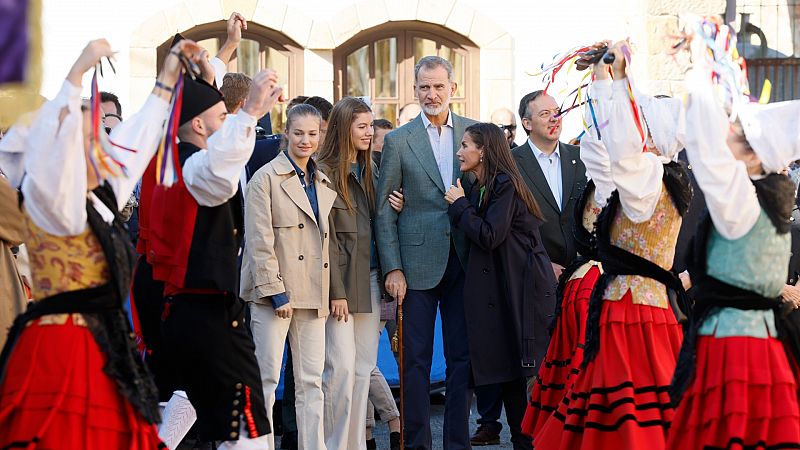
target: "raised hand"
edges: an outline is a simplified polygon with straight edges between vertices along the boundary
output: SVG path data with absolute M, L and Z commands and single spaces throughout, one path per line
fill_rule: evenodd
M 284 90 L 278 86 L 278 77 L 276 72 L 271 69 L 265 69 L 260 72 L 254 77 L 249 94 L 242 109 L 246 113 L 254 117 L 259 118 L 271 110 L 280 99 Z
M 626 39 L 615 43 L 607 50 L 615 56 L 614 63 L 610 66 L 615 80 L 626 78 L 626 61 L 623 48 L 628 48 L 630 52 L 630 44 Z
M 458 199 L 465 196 L 465 192 L 461 184 L 461 180 L 458 177 L 456 186 L 451 186 L 445 194 L 444 198 L 449 204 L 453 204 Z
M 215 79 L 215 71 L 213 65 L 209 62 L 210 54 L 206 49 L 202 49 L 199 55 L 197 63 L 200 69 L 200 75 L 203 80 L 210 84 L 213 84 Z
M 181 74 L 182 65 L 180 59 L 181 55 L 195 62 L 199 62 L 199 56 L 202 50 L 196 42 L 184 39 L 177 43 L 170 50 L 165 59 L 164 64 L 158 76 L 158 81 L 169 88 L 173 88 Z
M 70 83 L 77 87 L 81 86 L 83 74 L 98 64 L 103 57 L 112 58 L 115 53 L 106 39 L 97 39 L 89 42 L 73 65 L 68 74 L 67 79 Z
M 237 12 L 233 12 L 228 20 L 226 28 L 227 34 L 226 40 L 220 48 L 216 57 L 226 64 L 227 64 L 241 41 L 243 30 L 247 30 L 247 22 L 244 17 L 244 16 Z

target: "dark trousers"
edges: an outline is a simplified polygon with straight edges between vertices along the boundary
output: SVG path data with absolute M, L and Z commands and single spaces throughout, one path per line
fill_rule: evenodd
M 522 433 L 521 429 L 521 425 L 527 406 L 527 382 L 525 376 L 521 378 L 500 384 L 492 385 L 497 387 L 499 392 L 502 403 L 505 408 L 507 421 L 511 435 L 511 442 L 515 450 L 532 450 L 532 442 L 530 437 Z
M 502 428 L 500 421 L 503 403 L 502 388 L 503 384 L 491 384 L 475 387 L 476 402 L 477 410 L 479 417 L 477 421 L 478 424 L 487 426 L 499 433 Z
M 443 277 L 437 286 L 429 290 L 408 290 L 403 304 L 404 388 L 404 408 L 405 448 L 417 450 L 430 450 L 432 446 L 430 422 L 430 374 L 432 362 L 434 331 L 437 308 L 441 311 L 444 352 L 446 363 L 446 396 L 443 432 L 443 450 L 470 449 L 469 434 L 469 411 L 472 394 L 470 386 L 470 363 L 467 339 L 467 329 L 463 302 L 464 272 L 456 253 L 451 247 L 449 261 Z

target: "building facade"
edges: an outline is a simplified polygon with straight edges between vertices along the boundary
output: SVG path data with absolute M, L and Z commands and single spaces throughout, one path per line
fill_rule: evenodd
M 684 69 L 663 52 L 674 41 L 668 36 L 678 30 L 679 12 L 726 15 L 751 24 L 744 36 L 748 47 L 759 50 L 754 59 L 792 61 L 755 63 L 768 68 L 778 66 L 792 77 L 800 40 L 797 0 L 612 0 L 605 2 L 578 0 L 540 2 L 513 0 L 170 0 L 89 0 L 80 3 L 44 0 L 45 65 L 44 96 L 54 95 L 69 64 L 88 39 L 105 35 L 119 51 L 117 75 L 101 81 L 101 89 L 116 91 L 129 111 L 140 106 L 151 89 L 159 63 L 176 31 L 200 42 L 213 53 L 225 36 L 225 19 L 235 10 L 249 19 L 249 28 L 228 70 L 253 74 L 265 66 L 277 69 L 289 98 L 298 95 L 318 95 L 333 101 L 348 95 L 369 97 L 377 116 L 392 120 L 404 104 L 413 101 L 413 65 L 422 55 L 437 54 L 453 62 L 458 89 L 452 103 L 456 112 L 487 121 L 492 111 L 503 106 L 515 110 L 522 95 L 543 86 L 541 76 L 531 76 L 557 53 L 604 38 L 630 38 L 637 48 L 636 76 L 648 80 L 647 89 L 654 94 L 677 94 Z M 781 96 L 797 98 L 799 77 L 781 83 Z M 568 117 L 564 133 L 580 133 L 578 114 Z M 280 130 L 283 112 L 280 106 L 273 114 L 274 125 Z M 558 98 L 569 93 L 557 85 L 550 92 Z M 753 32 L 753 26 L 760 27 L 761 34 Z

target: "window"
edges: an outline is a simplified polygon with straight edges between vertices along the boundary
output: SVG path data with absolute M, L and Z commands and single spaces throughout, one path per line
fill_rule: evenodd
M 437 25 L 418 22 L 392 22 L 360 33 L 334 51 L 335 74 L 334 79 L 336 100 L 346 96 L 356 96 L 369 97 L 376 118 L 384 118 L 395 124 L 400 107 L 408 103 L 417 102 L 413 91 L 414 77 L 414 66 L 420 58 L 430 55 L 438 55 L 450 61 L 453 66 L 457 89 L 451 100 L 451 109 L 458 114 L 476 116 L 479 112 L 479 52 L 476 46 L 462 36 Z
M 735 18 L 738 23 L 737 48 L 747 61 L 748 73 L 751 94 L 760 97 L 766 79 L 772 84 L 770 101 L 775 102 L 800 98 L 800 0 L 737 0 L 735 4 Z
M 227 67 L 229 72 L 240 72 L 252 77 L 259 71 L 265 68 L 272 68 L 277 72 L 284 89 L 284 97 L 291 98 L 301 94 L 303 89 L 303 49 L 283 34 L 250 22 L 237 51 L 232 57 Z M 226 21 L 212 23 L 201 25 L 181 33 L 185 38 L 195 40 L 214 57 L 226 38 Z M 273 133 L 280 133 L 284 128 L 286 113 L 286 103 L 276 105 L 270 114 Z M 162 62 L 172 38 L 158 47 L 158 60 Z

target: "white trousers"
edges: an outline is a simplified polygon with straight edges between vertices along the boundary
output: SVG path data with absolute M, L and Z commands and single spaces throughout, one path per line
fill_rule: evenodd
M 295 385 L 295 403 L 298 432 L 298 450 L 317 450 L 324 449 L 323 413 L 324 405 L 322 386 L 322 376 L 325 360 L 325 317 L 317 317 L 317 310 L 294 309 L 292 319 L 282 319 L 275 316 L 273 308 L 269 305 L 250 303 L 251 317 L 251 325 L 262 382 L 266 406 L 270 419 L 275 401 L 275 395 L 279 380 L 285 343 L 288 338 L 292 354 Z M 268 435 L 269 449 L 274 449 L 274 432 Z
M 326 450 L 366 450 L 365 424 L 371 373 L 377 362 L 380 315 L 380 294 L 377 271 L 371 271 L 370 278 L 372 312 L 350 314 L 347 322 L 338 320 L 332 316 L 328 317 L 325 329 L 325 369 L 323 375 L 323 391 L 325 395 L 325 417 L 324 424 Z

